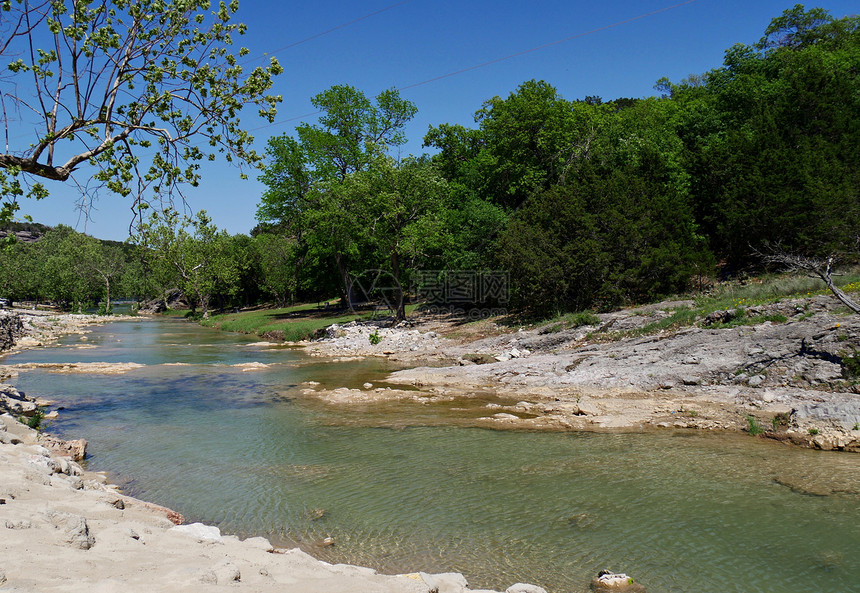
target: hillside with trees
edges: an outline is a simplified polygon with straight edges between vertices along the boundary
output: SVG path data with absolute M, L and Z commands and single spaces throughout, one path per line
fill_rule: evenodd
M 475 111 L 473 127 L 444 123 L 430 127 L 423 140 L 432 155 L 400 157 L 396 149 L 405 143 L 404 128 L 418 107 L 391 89 L 372 99 L 347 84 L 332 87 L 311 99 L 320 112 L 317 120 L 268 141 L 261 180 L 267 187 L 256 210 L 260 224 L 247 236 L 220 232 L 204 212 L 190 217 L 169 209 L 144 217 L 128 245 L 112 252 L 63 226 L 48 232 L 37 245 L 15 245 L 3 254 L 3 291 L 14 297 L 46 298 L 72 304 L 104 299 L 108 293 L 159 299 L 179 288 L 195 312 L 267 302 L 280 306 L 339 297 L 345 311 L 371 295 L 355 295 L 356 280 L 368 270 L 384 273 L 402 319 L 404 297 L 459 273 L 499 272 L 511 279 L 508 307 L 535 317 L 589 309 L 600 311 L 646 302 L 709 284 L 712 280 L 764 269 L 774 250 L 800 257 L 856 261 L 860 223 L 860 16 L 835 19 L 825 11 L 796 5 L 772 21 L 758 42 L 729 47 L 722 66 L 678 82 L 658 80 L 659 97 L 637 99 L 565 98 L 547 81 L 528 80 L 504 97 L 491 97 Z

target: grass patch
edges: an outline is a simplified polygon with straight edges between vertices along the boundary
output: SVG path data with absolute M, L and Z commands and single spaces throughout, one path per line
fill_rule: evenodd
M 17 420 L 32 429 L 40 431 L 42 427 L 42 423 L 45 417 L 44 407 L 38 406 L 33 415 L 29 417 L 25 416 L 20 416 Z
M 600 318 L 590 310 L 580 311 L 581 312 L 561 314 L 547 320 L 537 323 L 538 326 L 543 326 L 540 333 L 554 333 L 565 330 L 586 326 L 590 326 L 599 325 L 601 322 Z
M 852 352 L 849 354 L 842 354 L 842 373 L 844 378 L 849 379 L 857 378 L 860 374 L 860 350 L 852 346 L 851 348 Z
M 820 279 L 794 275 L 780 275 L 771 274 L 762 276 L 743 284 L 729 282 L 717 285 L 708 295 L 697 298 L 694 303 L 698 307 L 711 311 L 767 304 L 790 298 L 806 298 L 818 295 L 830 295 L 831 293 Z M 835 284 L 847 292 L 860 291 L 860 270 L 852 269 L 833 279 Z
M 759 423 L 757 419 L 754 416 L 747 414 L 746 419 L 748 426 L 748 431 L 751 435 L 756 436 L 762 434 L 764 430 Z
M 313 314 L 307 309 L 286 308 L 215 315 L 201 322 L 204 326 L 216 328 L 221 330 L 263 336 L 268 334 L 289 341 L 298 341 L 311 338 L 317 331 L 335 323 L 346 323 L 371 317 L 371 313 L 362 314 L 340 314 L 329 312 L 317 312 L 315 305 Z
M 700 311 L 687 307 L 680 307 L 673 310 L 670 316 L 651 323 L 639 329 L 628 332 L 632 335 L 646 335 L 659 332 L 664 330 L 675 329 L 692 325 L 700 315 Z
M 776 431 L 786 427 L 789 425 L 789 421 L 790 419 L 788 413 L 778 413 L 772 418 L 771 423 L 774 431 Z
M 227 331 L 273 337 L 287 341 L 297 341 L 309 339 L 319 330 L 336 323 L 341 324 L 370 319 L 374 316 L 374 311 L 360 311 L 352 313 L 322 309 L 314 302 L 285 308 L 269 309 L 212 315 L 209 319 L 201 320 L 201 325 Z M 415 311 L 416 305 L 410 305 L 406 307 L 407 314 Z
M 766 322 L 779 323 L 783 323 L 787 321 L 787 317 L 781 314 L 763 315 L 750 315 L 743 309 L 739 309 L 737 314 L 730 321 L 722 323 L 714 323 L 708 327 L 715 329 L 723 329 L 741 326 L 758 325 Z

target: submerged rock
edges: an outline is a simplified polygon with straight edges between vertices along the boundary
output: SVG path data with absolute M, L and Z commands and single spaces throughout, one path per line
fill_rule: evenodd
M 645 593 L 645 587 L 637 582 L 631 577 L 623 573 L 613 573 L 607 570 L 601 570 L 591 583 L 591 589 L 597 593 L 609 592 L 632 593 Z
M 522 583 L 517 583 L 506 589 L 505 593 L 547 593 L 545 589 L 541 587 L 532 584 Z

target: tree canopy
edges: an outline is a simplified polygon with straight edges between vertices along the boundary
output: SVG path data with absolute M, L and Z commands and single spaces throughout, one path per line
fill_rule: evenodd
M 252 137 L 242 128 L 240 115 L 246 104 L 255 106 L 259 115 L 272 122 L 281 97 L 267 94 L 272 85 L 272 78 L 283 70 L 273 57 L 268 65 L 247 70 L 240 61 L 249 50 L 234 47 L 235 38 L 246 33 L 245 25 L 233 22 L 239 3 L 235 0 L 212 7 L 208 0 L 99 0 L 91 3 L 66 0 L 6 0 L 0 4 L 0 50 L 3 90 L 0 100 L 7 139 L 15 140 L 0 157 L 0 192 L 3 202 L 0 220 L 10 218 L 17 209 L 19 197 L 44 198 L 49 192 L 42 180 L 75 181 L 84 194 L 100 186 L 123 196 L 134 195 L 133 207 L 154 196 L 170 198 L 182 183 L 197 185 L 199 163 L 221 153 L 230 162 L 255 163 L 260 159 L 251 147 Z

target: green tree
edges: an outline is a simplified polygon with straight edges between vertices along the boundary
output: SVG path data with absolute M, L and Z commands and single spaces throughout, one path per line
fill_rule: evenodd
M 421 160 L 411 158 L 398 163 L 387 157 L 378 157 L 367 170 L 352 174 L 332 192 L 340 203 L 349 205 L 353 215 L 360 223 L 380 260 L 379 267 L 388 267 L 394 285 L 387 288 L 394 300 L 396 320 L 405 319 L 404 285 L 409 274 L 419 260 L 427 255 L 430 248 L 442 241 L 446 232 L 440 214 L 447 202 L 448 186 L 430 164 Z
M 693 195 L 698 219 L 710 237 L 713 251 L 736 267 L 752 261 L 752 252 L 767 243 L 780 243 L 786 249 L 817 257 L 853 246 L 860 229 L 860 123 L 856 115 L 860 110 L 860 17 L 835 20 L 819 8 L 806 12 L 800 4 L 773 21 L 762 40 L 755 46 L 737 44 L 727 51 L 723 67 L 707 73 L 704 88 L 683 83 L 672 87 L 672 95 L 680 107 L 682 122 L 678 129 L 688 149 L 686 158 L 693 181 Z
M 247 103 L 256 106 L 260 115 L 272 122 L 279 96 L 266 95 L 281 67 L 273 58 L 268 66 L 247 71 L 238 61 L 248 50 L 233 48 L 234 37 L 245 34 L 246 26 L 232 22 L 239 2 L 221 2 L 210 12 L 210 0 L 97 0 L 93 3 L 68 0 L 10 0 L 0 3 L 0 21 L 5 26 L 0 45 L 5 91 L 2 95 L 7 138 L 20 138 L 20 130 L 36 130 L 35 134 L 0 156 L 0 221 L 10 218 L 18 207 L 19 197 L 43 198 L 49 193 L 41 180 L 67 181 L 86 163 L 96 168 L 90 176 L 110 191 L 124 196 L 134 193 L 134 207 L 140 206 L 147 192 L 169 196 L 182 183 L 198 184 L 200 163 L 222 152 L 228 161 L 255 163 L 260 159 L 251 147 L 252 138 L 240 125 L 239 114 Z M 13 129 L 13 114 L 21 115 Z M 77 185 L 87 186 L 84 178 Z
M 126 255 L 120 246 L 106 244 L 93 240 L 86 250 L 83 266 L 102 283 L 104 289 L 102 294 L 103 304 L 101 310 L 107 315 L 112 314 L 112 288 L 116 290 L 117 284 L 122 277 L 127 264 Z
M 284 307 L 295 301 L 299 285 L 299 280 L 303 259 L 300 248 L 296 239 L 283 233 L 259 233 L 252 240 L 253 251 L 259 263 L 259 274 L 258 281 L 262 286 L 263 291 L 274 299 L 279 307 Z
M 270 138 L 267 149 L 268 163 L 260 180 L 268 186 L 259 206 L 257 216 L 260 221 L 278 223 L 311 253 L 310 261 L 330 259 L 336 267 L 340 282 L 340 291 L 343 302 L 351 307 L 348 295 L 351 282 L 350 268 L 360 256 L 362 240 L 361 232 L 348 213 L 348 206 L 337 199 L 337 187 L 351 175 L 366 170 L 375 159 L 390 148 L 405 143 L 403 128 L 418 110 L 410 101 L 401 98 L 396 90 L 385 91 L 375 98 L 375 103 L 354 87 L 339 84 L 313 97 L 312 102 L 322 113 L 317 124 L 302 124 L 296 128 L 296 138 L 286 135 Z
M 75 231 L 69 226 L 59 225 L 46 233 L 36 245 L 35 254 L 40 260 L 40 296 L 56 302 L 62 303 L 74 310 L 80 312 L 95 301 L 98 290 L 98 285 L 89 266 L 93 254 L 98 247 L 98 240 Z
M 681 164 L 682 144 L 673 129 L 672 106 L 657 99 L 638 102 L 595 129 L 588 157 L 578 164 L 576 175 L 530 198 L 512 218 L 497 242 L 498 260 L 511 274 L 515 301 L 521 308 L 542 314 L 590 308 L 609 309 L 683 290 L 692 274 L 707 270 L 708 258 L 702 239 L 698 234 L 689 200 L 689 179 Z
M 238 265 L 230 251 L 230 238 L 225 231 L 219 231 L 203 210 L 194 217 L 182 216 L 173 209 L 167 209 L 162 213 L 154 212 L 146 222 L 142 224 L 135 242 L 144 248 L 154 267 L 163 273 L 168 269 L 174 272 L 177 283 L 194 311 L 199 307 L 204 318 L 209 316 L 211 298 L 218 292 L 230 295 L 237 289 Z

